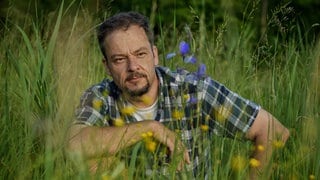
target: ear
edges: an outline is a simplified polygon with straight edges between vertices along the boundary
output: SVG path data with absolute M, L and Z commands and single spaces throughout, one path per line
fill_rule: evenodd
M 102 59 L 102 62 L 106 71 L 107 75 L 108 75 L 112 74 L 110 72 L 110 68 L 109 70 L 107 59 L 103 58 L 105 59 Z
M 156 46 L 153 46 L 152 48 L 154 59 L 155 66 L 156 65 L 160 64 L 159 63 L 158 50 Z

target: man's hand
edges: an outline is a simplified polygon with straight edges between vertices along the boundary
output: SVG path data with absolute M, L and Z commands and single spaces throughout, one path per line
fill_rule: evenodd
M 183 157 L 181 162 L 179 163 L 178 170 L 181 170 L 185 163 L 190 164 L 190 159 L 189 155 L 182 142 L 178 139 L 176 134 L 167 128 L 162 124 L 156 121 L 150 120 L 143 121 L 129 124 L 119 127 L 101 127 L 82 125 L 75 125 L 70 128 L 69 133 L 69 139 L 68 143 L 67 152 L 72 153 L 80 154 L 88 159 L 92 158 L 104 156 L 114 156 L 118 152 L 142 140 L 142 133 L 152 132 L 155 139 L 167 147 L 170 151 L 171 156 L 183 153 Z
M 190 159 L 189 154 L 182 141 L 179 140 L 179 138 L 177 138 L 177 134 L 170 130 L 160 123 L 157 122 L 153 125 L 155 126 L 151 129 L 154 129 L 153 134 L 154 132 L 154 138 L 161 143 L 167 146 L 170 151 L 170 154 L 172 158 L 177 158 L 173 156 L 181 156 L 182 158 L 178 165 L 177 170 L 180 171 L 182 170 L 185 164 L 189 164 L 191 163 Z

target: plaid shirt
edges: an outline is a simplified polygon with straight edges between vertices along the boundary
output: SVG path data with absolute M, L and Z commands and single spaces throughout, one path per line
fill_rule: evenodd
M 220 135 L 235 138 L 244 138 L 245 132 L 250 128 L 258 113 L 260 106 L 248 100 L 229 90 L 221 84 L 208 77 L 198 77 L 196 74 L 181 70 L 174 72 L 167 68 L 159 66 L 155 68 L 160 84 L 159 89 L 157 114 L 155 120 L 160 122 L 173 131 L 177 132 L 188 149 L 192 162 L 187 168 L 192 172 L 194 177 L 210 177 L 210 169 L 211 164 L 209 156 L 210 150 L 210 137 L 213 135 Z M 89 88 L 83 95 L 79 106 L 76 112 L 77 119 L 76 123 L 100 126 L 112 126 L 115 119 L 124 117 L 126 123 L 136 122 L 137 120 L 132 116 L 122 116 L 120 109 L 126 105 L 121 96 L 121 92 L 112 80 L 106 79 L 100 83 Z M 160 168 L 161 174 L 166 174 L 166 168 Z M 203 167 L 206 172 L 199 172 Z

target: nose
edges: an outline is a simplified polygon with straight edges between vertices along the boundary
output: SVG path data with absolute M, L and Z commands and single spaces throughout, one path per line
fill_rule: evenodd
M 130 57 L 129 55 L 128 62 L 128 71 L 135 71 L 139 69 L 139 65 L 137 61 L 137 58 L 132 55 Z

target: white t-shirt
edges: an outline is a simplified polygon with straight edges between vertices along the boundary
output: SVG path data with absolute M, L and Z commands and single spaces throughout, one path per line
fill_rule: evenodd
M 158 104 L 157 105 L 158 99 L 156 99 L 156 100 L 151 106 L 144 108 L 139 108 L 135 106 L 130 103 L 131 102 L 127 102 L 128 105 L 132 105 L 134 107 L 135 107 L 135 112 L 133 113 L 133 117 L 134 117 L 138 120 L 136 121 L 149 120 L 154 120 L 156 116 L 157 112 Z

